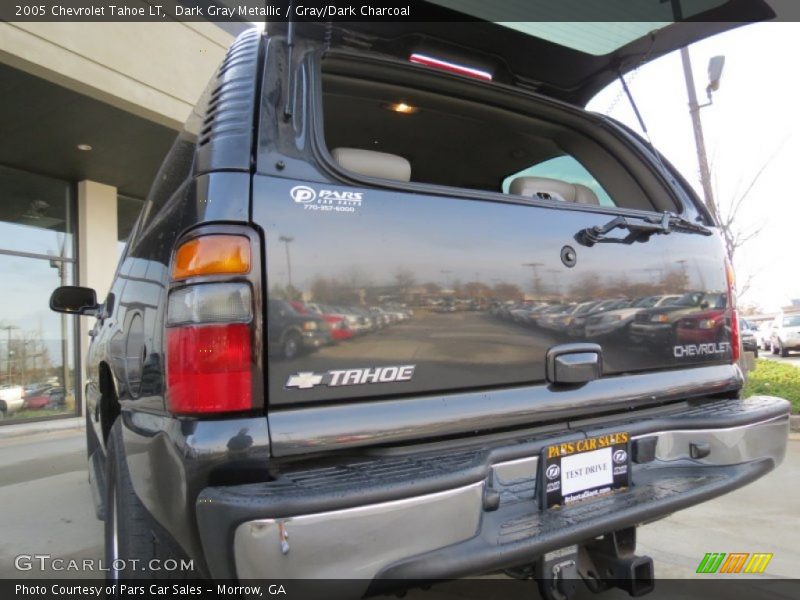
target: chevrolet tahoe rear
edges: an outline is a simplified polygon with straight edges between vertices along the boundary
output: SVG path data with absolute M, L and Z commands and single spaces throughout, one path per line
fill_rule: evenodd
M 618 585 L 636 596 L 653 589 L 653 561 L 634 552 L 636 527 L 745 485 L 775 468 L 785 455 L 789 406 L 782 398 L 741 396 L 740 347 L 733 280 L 717 226 L 683 179 L 642 140 L 613 121 L 580 108 L 609 76 L 596 60 L 501 25 L 485 22 L 400 28 L 358 22 L 351 28 L 287 28 L 279 23 L 240 35 L 163 165 L 105 301 L 84 288 L 58 288 L 50 302 L 54 309 L 98 318 L 87 364 L 87 428 L 90 468 L 98 515 L 105 520 L 107 559 L 146 559 L 155 553 L 192 558 L 199 576 L 228 579 L 348 578 L 352 595 L 369 595 L 441 579 L 497 572 L 538 579 L 545 594 L 571 596 L 580 577 L 595 591 Z M 558 70 L 487 52 L 490 45 L 523 51 L 547 46 L 566 68 Z M 591 330 L 599 305 L 631 325 Z M 539 318 L 558 317 L 558 327 L 503 317 L 522 309 Z M 664 28 L 661 54 L 684 37 L 679 23 Z M 364 325 L 357 336 L 334 333 L 349 315 Z M 710 318 L 714 340 L 694 334 Z M 716 22 L 694 32 L 700 38 L 722 27 Z

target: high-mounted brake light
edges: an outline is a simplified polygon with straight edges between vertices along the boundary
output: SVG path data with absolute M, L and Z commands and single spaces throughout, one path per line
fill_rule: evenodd
M 249 272 L 251 261 L 249 239 L 243 236 L 231 235 L 206 235 L 189 240 L 182 244 L 176 252 L 172 271 L 172 279 L 177 280 L 194 276 L 207 275 L 244 274 Z
M 733 268 L 730 261 L 726 258 L 725 265 L 728 305 L 730 317 L 730 340 L 732 351 L 732 362 L 738 362 L 741 355 L 741 343 L 738 316 L 735 293 L 735 277 Z
M 487 81 L 492 81 L 493 77 L 491 73 L 483 70 L 454 63 L 419 53 L 412 53 L 409 58 L 410 62 L 454 73 Z

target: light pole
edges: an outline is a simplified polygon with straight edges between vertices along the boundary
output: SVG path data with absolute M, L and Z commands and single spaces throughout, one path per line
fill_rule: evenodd
M 285 243 L 285 248 L 287 267 L 288 287 L 293 290 L 292 276 L 290 256 L 289 244 L 294 241 L 294 238 L 289 236 L 281 235 L 279 238 L 279 242 Z
M 561 272 L 556 269 L 547 269 L 552 274 L 554 287 L 555 296 L 559 297 L 561 296 L 560 285 L 560 276 Z
M 712 104 L 712 92 L 718 90 L 725 60 L 724 56 L 715 56 L 710 59 L 708 69 L 709 82 L 706 89 L 708 100 L 706 104 L 700 105 L 698 101 L 692 69 L 691 60 L 688 47 L 682 47 L 680 52 L 689 102 L 689 110 L 692 121 L 701 181 L 706 205 L 715 221 L 719 223 L 719 215 L 714 198 L 706 149 L 700 114 L 700 109 Z
M 11 386 L 11 362 L 13 353 L 11 349 L 10 343 L 11 339 L 11 331 L 19 328 L 12 325 L 5 325 L 0 328 L 7 331 L 7 381 L 6 383 Z
M 449 277 L 452 272 L 451 270 L 441 270 L 440 273 L 444 275 L 445 275 L 445 285 L 447 290 L 451 289 L 450 288 L 450 277 Z
M 533 291 L 537 298 L 538 299 L 542 294 L 542 290 L 541 281 L 538 269 L 544 264 L 539 262 L 533 262 L 529 263 L 523 263 L 522 266 L 529 267 L 533 269 L 534 276 L 533 283 Z

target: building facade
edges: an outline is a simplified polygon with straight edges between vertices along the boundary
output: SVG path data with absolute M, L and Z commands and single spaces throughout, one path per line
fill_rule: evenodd
M 240 27 L 207 23 L 4 23 L 0 23 L 0 206 L 0 279 L 6 292 L 0 295 L 0 424 L 82 414 L 82 360 L 89 342 L 90 319 L 76 319 L 49 311 L 49 294 L 59 285 L 77 284 L 94 288 L 102 301 L 114 276 L 117 260 L 163 157 Z

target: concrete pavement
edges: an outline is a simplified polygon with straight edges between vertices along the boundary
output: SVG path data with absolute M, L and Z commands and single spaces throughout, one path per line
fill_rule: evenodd
M 14 569 L 14 558 L 21 554 L 49 554 L 63 558 L 100 558 L 103 551 L 103 524 L 95 518 L 87 477 L 84 432 L 71 429 L 0 440 L 0 532 L 0 578 L 22 577 L 33 578 L 42 576 L 36 571 L 21 572 Z M 65 573 L 61 576 L 92 576 L 91 573 Z
M 19 572 L 14 569 L 14 557 L 20 554 L 46 553 L 63 558 L 100 558 L 102 554 L 103 524 L 95 519 L 87 480 L 83 435 L 72 430 L 66 430 L 0 440 L 0 577 L 42 577 L 41 572 Z M 792 434 L 786 460 L 778 469 L 756 483 L 723 497 L 678 513 L 664 520 L 642 527 L 639 531 L 639 553 L 651 555 L 655 561 L 656 575 L 660 578 L 693 578 L 695 569 L 706 552 L 773 552 L 774 556 L 763 577 L 796 578 L 800 555 L 800 512 L 797 508 L 797 499 L 800 494 L 800 435 Z M 414 592 L 408 597 L 434 599 L 473 597 L 470 586 L 456 583 L 441 587 L 436 585 L 431 592 Z M 606 598 L 627 597 L 623 592 L 612 591 Z

